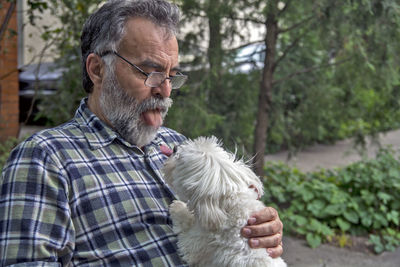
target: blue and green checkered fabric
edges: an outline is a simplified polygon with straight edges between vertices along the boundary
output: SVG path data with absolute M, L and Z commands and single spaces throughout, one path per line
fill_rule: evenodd
M 183 141 L 185 137 L 168 128 L 161 128 L 156 138 L 142 150 L 124 140 L 89 110 L 84 98 L 73 120 L 58 127 L 42 131 L 27 139 L 13 150 L 8 161 L 4 167 L 0 183 L 0 266 L 24 262 L 30 262 L 29 266 L 174 266 L 183 265 L 177 251 L 176 239 L 168 213 L 168 206 L 175 197 L 164 181 L 160 170 L 166 158 L 160 151 L 161 144 L 171 148 Z

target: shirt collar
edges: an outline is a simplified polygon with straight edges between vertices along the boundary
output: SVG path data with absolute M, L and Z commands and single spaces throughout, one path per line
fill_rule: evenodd
M 145 146 L 142 150 L 135 145 L 128 142 L 119 135 L 116 131 L 106 124 L 95 115 L 89 108 L 87 104 L 87 98 L 82 99 L 79 107 L 75 115 L 75 119 L 79 125 L 83 133 L 86 138 L 91 149 L 95 149 L 107 146 L 111 144 L 116 139 L 126 146 L 130 147 L 145 153 L 154 152 L 154 146 L 158 151 L 160 145 L 165 143 L 160 137 L 160 133 L 159 131 L 156 137 L 149 145 Z

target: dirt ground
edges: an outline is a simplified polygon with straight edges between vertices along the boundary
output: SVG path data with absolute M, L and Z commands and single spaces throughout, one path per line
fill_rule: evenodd
M 298 267 L 400 267 L 400 247 L 394 252 L 387 252 L 377 255 L 367 252 L 356 251 L 348 248 L 340 248 L 330 245 L 325 244 L 313 249 L 308 246 L 307 245 L 305 240 L 289 237 L 284 237 L 283 241 L 284 247 L 284 253 L 282 257 L 289 266 Z
M 362 158 L 353 147 L 353 143 L 352 140 L 344 140 L 338 142 L 333 145 L 316 145 L 305 149 L 289 160 L 288 159 L 288 152 L 284 151 L 274 154 L 265 156 L 265 161 L 281 161 L 296 167 L 305 172 L 316 170 L 320 168 L 332 168 L 346 165 L 352 162 L 358 161 Z M 379 135 L 380 144 L 383 146 L 390 146 L 396 150 L 400 149 L 400 130 L 396 130 Z M 367 146 L 367 157 L 374 157 L 378 149 L 378 145 L 368 139 Z
M 288 266 L 303 267 L 400 267 L 400 247 L 394 252 L 386 252 L 379 255 L 372 254 L 365 249 L 361 250 L 359 245 L 352 248 L 341 248 L 330 245 L 322 245 L 315 249 L 310 248 L 304 240 L 291 237 L 283 237 L 284 253 L 283 258 L 288 264 Z M 360 155 L 353 149 L 351 140 L 346 140 L 338 142 L 334 145 L 317 145 L 309 148 L 299 153 L 292 160 L 287 160 L 288 153 L 284 151 L 273 155 L 268 155 L 264 158 L 268 161 L 280 161 L 288 163 L 291 166 L 295 166 L 305 172 L 319 169 L 320 168 L 332 168 L 346 165 L 361 159 Z M 395 149 L 400 149 L 400 130 L 396 130 L 380 135 L 380 143 L 383 145 L 390 145 Z M 378 146 L 368 141 L 368 156 L 373 157 L 378 149 Z

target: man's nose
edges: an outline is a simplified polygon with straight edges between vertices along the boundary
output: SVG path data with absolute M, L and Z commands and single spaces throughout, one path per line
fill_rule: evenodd
M 159 97 L 166 98 L 170 96 L 172 89 L 170 79 L 166 78 L 160 85 L 160 86 L 152 88 L 152 94 Z

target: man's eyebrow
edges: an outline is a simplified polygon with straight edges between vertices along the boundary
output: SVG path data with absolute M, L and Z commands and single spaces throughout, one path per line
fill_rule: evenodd
M 162 69 L 163 67 L 159 64 L 149 59 L 146 59 L 144 60 L 138 64 L 139 66 L 153 68 L 158 69 Z
M 181 72 L 182 71 L 180 67 L 178 66 L 176 66 L 171 69 L 172 71 Z
M 149 59 L 146 59 L 144 60 L 138 64 L 139 66 L 144 67 L 152 68 L 157 69 L 164 69 L 164 67 L 158 63 L 155 62 Z M 175 71 L 180 72 L 181 70 L 182 69 L 178 66 L 174 66 L 176 67 L 171 68 L 171 71 Z

